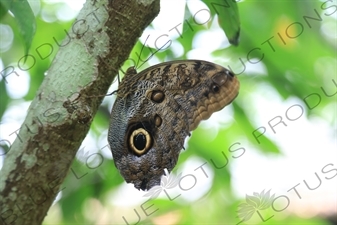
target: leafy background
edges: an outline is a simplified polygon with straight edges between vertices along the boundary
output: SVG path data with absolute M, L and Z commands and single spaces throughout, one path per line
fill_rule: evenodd
M 327 98 L 322 91 L 321 86 L 330 94 L 336 92 L 337 70 L 337 52 L 336 1 L 240 1 L 236 4 L 231 1 L 200 1 L 194 0 L 175 2 L 163 0 L 161 4 L 161 13 L 146 30 L 129 57 L 137 61 L 140 51 L 142 60 L 148 58 L 155 49 L 154 42 L 161 34 L 168 34 L 167 38 L 158 39 L 157 44 L 172 40 L 171 46 L 158 52 L 140 67 L 139 71 L 150 65 L 170 60 L 197 58 L 216 62 L 237 72 L 241 83 L 240 95 L 232 105 L 215 114 L 207 121 L 203 122 L 187 141 L 173 175 L 180 176 L 188 175 L 180 185 L 170 178 L 156 193 L 160 195 L 151 200 L 148 193 L 140 192 L 125 183 L 114 166 L 107 144 L 106 137 L 110 112 L 115 96 L 106 97 L 93 121 L 90 132 L 80 148 L 63 187 L 43 224 L 125 224 L 123 217 L 130 223 L 138 222 L 136 211 L 144 224 L 238 224 L 242 218 L 238 212 L 240 204 L 248 205 L 254 193 L 256 203 L 264 198 L 262 190 L 273 189 L 270 194 L 287 195 L 291 200 L 289 207 L 280 213 L 264 206 L 260 213 L 266 218 L 274 217 L 263 223 L 258 215 L 252 212 L 247 224 L 332 224 L 336 219 L 336 177 L 322 175 L 321 168 L 329 163 L 336 165 L 336 95 Z M 1 56 L 0 70 L 12 65 L 18 72 L 18 76 L 13 74 L 0 81 L 0 132 L 1 138 L 13 142 L 15 137 L 12 133 L 20 127 L 27 109 L 59 48 L 55 41 L 61 42 L 80 9 L 80 1 L 28 1 L 36 18 L 27 16 L 23 23 L 13 8 L 9 14 L 6 9 L 11 7 L 9 1 L 1 0 L 0 46 Z M 305 114 L 296 121 L 287 120 L 284 113 L 294 104 L 302 105 Z M 321 96 L 319 104 L 312 110 L 305 105 L 302 99 L 315 92 Z M 318 172 L 323 184 L 316 190 L 309 192 L 303 183 L 305 179 L 313 185 L 318 182 L 313 174 Z M 282 116 L 287 125 L 277 125 L 275 135 L 267 123 L 277 116 Z M 266 127 L 266 135 L 257 142 L 251 132 L 262 126 Z M 301 201 L 287 191 L 298 183 L 301 183 Z M 10 146 L 2 141 L 0 151 L 0 167 Z M 127 60 L 120 73 L 133 65 L 132 60 Z M 153 49 L 142 47 L 148 35 L 147 44 Z M 111 91 L 117 89 L 117 81 L 111 87 Z M 314 105 L 316 100 L 310 97 L 309 104 Z M 174 30 L 175 25 L 180 30 L 181 36 Z M 263 53 L 265 58 L 260 62 L 256 63 Z M 230 3 L 230 8 L 217 6 Z M 212 18 L 208 21 L 207 12 L 208 8 Z M 26 52 L 33 56 L 22 59 Z M 22 68 L 31 68 L 25 71 L 18 69 L 18 64 Z M 239 24 L 240 20 L 240 36 L 237 40 Z M 246 64 L 243 74 L 243 66 L 240 59 Z M 203 166 L 205 173 L 198 167 Z M 250 204 L 250 210 L 255 208 Z

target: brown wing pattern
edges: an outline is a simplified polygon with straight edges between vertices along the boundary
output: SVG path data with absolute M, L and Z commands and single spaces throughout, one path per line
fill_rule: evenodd
M 108 138 L 116 166 L 126 181 L 134 184 L 136 188 L 145 190 L 159 184 L 165 168 L 171 171 L 176 164 L 180 151 L 183 147 L 184 140 L 189 133 L 197 127 L 201 120 L 208 119 L 214 113 L 232 102 L 239 92 L 239 81 L 229 70 L 213 63 L 199 60 L 184 60 L 162 63 L 149 68 L 137 74 L 135 70 L 129 69 L 119 87 L 116 101 L 112 110 Z

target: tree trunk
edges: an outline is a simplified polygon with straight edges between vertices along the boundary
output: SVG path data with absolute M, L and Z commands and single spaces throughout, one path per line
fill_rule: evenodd
M 62 44 L 35 98 L 30 106 L 24 123 L 16 134 L 17 138 L 7 153 L 2 170 L 0 172 L 0 224 L 27 224 L 32 225 L 41 224 L 58 192 L 62 183 L 66 176 L 78 149 L 89 130 L 91 122 L 103 98 L 87 96 L 102 96 L 106 93 L 123 62 L 127 59 L 134 45 L 146 27 L 155 17 L 159 12 L 159 0 L 153 0 L 112 0 L 89 0 L 84 6 Z

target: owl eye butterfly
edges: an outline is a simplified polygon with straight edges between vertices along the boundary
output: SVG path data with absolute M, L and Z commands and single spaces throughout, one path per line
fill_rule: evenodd
M 182 60 L 162 63 L 148 68 L 138 74 L 134 68 L 129 68 L 117 91 L 117 97 L 111 112 L 108 139 L 115 164 L 127 183 L 133 183 L 137 189 L 147 190 L 159 184 L 165 168 L 170 172 L 175 166 L 186 137 L 197 127 L 201 120 L 208 119 L 212 113 L 220 110 L 233 101 L 238 94 L 239 88 L 239 81 L 231 71 L 214 63 L 198 60 Z

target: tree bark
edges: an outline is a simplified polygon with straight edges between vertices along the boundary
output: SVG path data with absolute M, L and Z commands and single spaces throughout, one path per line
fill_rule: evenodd
M 84 6 L 62 44 L 46 76 L 29 108 L 25 121 L 17 133 L 17 137 L 7 154 L 0 175 L 0 224 L 27 224 L 32 225 L 41 224 L 58 192 L 62 183 L 66 176 L 78 149 L 89 130 L 91 122 L 103 98 L 122 64 L 126 60 L 134 45 L 146 27 L 155 17 L 159 12 L 159 0 L 153 0 L 112 0 L 89 0 Z

